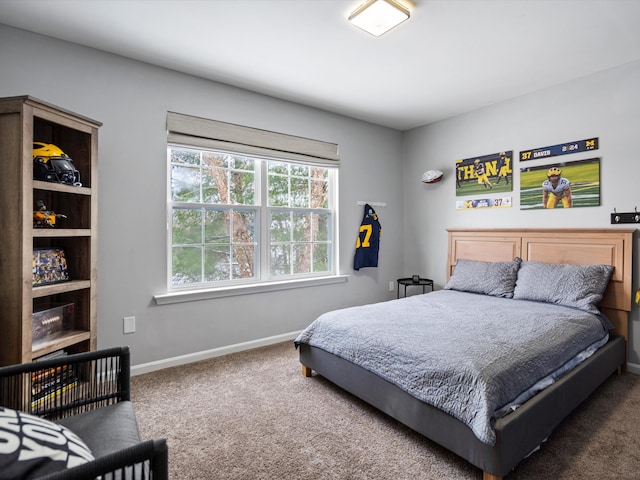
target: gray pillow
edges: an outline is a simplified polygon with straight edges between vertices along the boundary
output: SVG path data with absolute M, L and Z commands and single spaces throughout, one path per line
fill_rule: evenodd
M 575 308 L 596 314 L 601 313 L 597 307 L 606 289 L 614 267 L 610 265 L 588 265 L 582 266 L 563 264 L 554 264 L 524 261 L 519 269 L 513 299 L 531 300 L 562 305 Z
M 499 297 L 512 298 L 514 294 L 514 289 L 518 270 L 521 260 L 518 258 L 510 262 L 487 262 L 463 259 L 458 259 L 452 275 L 444 288 L 448 289 L 489 295 Z

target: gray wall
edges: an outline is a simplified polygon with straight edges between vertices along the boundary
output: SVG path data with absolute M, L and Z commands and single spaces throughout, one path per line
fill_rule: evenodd
M 574 227 L 617 228 L 609 223 L 614 207 L 619 212 L 628 212 L 640 207 L 638 180 L 640 172 L 638 139 L 640 120 L 640 61 L 585 78 L 407 132 L 404 147 L 405 224 L 404 273 L 409 274 L 418 264 L 436 280 L 437 285 L 442 286 L 445 281 L 447 250 L 446 227 Z M 455 160 L 513 149 L 515 156 L 521 150 L 563 143 L 598 136 L 601 147 L 596 151 L 573 154 L 544 161 L 529 161 L 533 165 L 551 163 L 559 158 L 564 161 L 601 157 L 601 203 L 600 207 L 525 211 L 519 209 L 519 162 L 515 161 L 514 174 L 513 208 L 470 211 L 455 211 Z M 629 361 L 635 364 L 640 363 L 640 333 L 638 309 L 634 304 L 631 315 Z M 421 173 L 428 168 L 437 168 L 447 172 L 444 180 L 434 185 L 425 185 L 420 182 Z M 638 238 L 636 234 L 634 248 L 634 287 L 638 288 Z M 628 228 L 636 225 L 621 225 Z
M 398 277 L 418 273 L 434 278 L 439 288 L 444 284 L 447 252 L 446 227 L 609 227 L 610 211 L 631 211 L 638 205 L 636 136 L 640 122 L 640 65 L 639 62 L 404 133 L 316 110 L 0 25 L 0 97 L 28 94 L 103 122 L 100 132 L 98 346 L 131 344 L 134 365 L 291 333 L 303 328 L 319 314 L 333 308 L 395 298 L 387 285 Z M 164 292 L 166 280 L 166 149 L 165 115 L 168 110 L 338 143 L 342 160 L 340 175 L 340 271 L 349 275 L 348 283 L 156 307 L 152 295 Z M 567 160 L 601 156 L 601 207 L 562 211 L 520 211 L 517 187 L 513 194 L 514 208 L 475 211 L 455 211 L 454 160 L 509 149 L 518 150 L 598 136 L 601 148 L 593 154 L 568 155 Z M 388 206 L 377 209 L 383 226 L 380 267 L 354 272 L 351 267 L 356 233 L 363 213 L 358 200 L 386 202 Z M 640 364 L 640 332 L 637 308 L 633 307 L 629 361 Z M 430 168 L 445 170 L 445 180 L 433 186 L 420 183 L 421 173 Z M 137 317 L 137 333 L 123 335 L 122 316 Z M 638 275 L 637 245 L 634 278 Z M 516 187 L 520 176 L 514 173 Z
M 98 346 L 131 344 L 134 365 L 295 332 L 303 329 L 325 310 L 395 298 L 388 285 L 402 273 L 403 246 L 402 133 L 384 128 L 171 71 L 0 25 L 0 97 L 27 94 L 103 122 L 99 135 L 99 231 Z M 167 110 L 338 143 L 342 162 L 339 194 L 340 272 L 351 275 L 346 283 L 162 306 L 154 304 L 153 295 L 166 291 L 166 186 L 167 182 L 165 117 Z M 378 267 L 352 271 L 355 242 L 363 211 L 358 200 L 385 202 L 388 206 L 377 209 L 384 230 Z M 123 316 L 136 315 L 137 332 L 123 335 Z

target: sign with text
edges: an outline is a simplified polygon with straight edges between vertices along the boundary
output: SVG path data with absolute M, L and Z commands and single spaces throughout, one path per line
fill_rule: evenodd
M 597 150 L 599 147 L 599 140 L 596 136 L 596 138 L 585 139 L 561 144 L 522 151 L 520 153 L 520 160 L 524 161 L 575 153 L 586 151 Z
M 460 200 L 456 201 L 456 210 L 466 210 L 484 208 L 510 208 L 512 205 L 512 197 L 502 197 L 500 198 L 488 198 L 478 199 Z

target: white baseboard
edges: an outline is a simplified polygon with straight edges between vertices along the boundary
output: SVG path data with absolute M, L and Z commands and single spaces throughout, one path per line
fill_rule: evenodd
M 627 362 L 627 372 L 632 373 L 639 375 L 640 375 L 640 364 L 638 364 Z
M 131 375 L 134 376 L 170 367 L 182 365 L 232 353 L 270 345 L 290 340 L 292 341 L 297 337 L 300 332 L 298 331 L 241 343 L 193 353 L 137 365 L 131 367 Z
M 133 366 L 131 368 L 131 375 L 137 375 L 175 366 L 177 366 L 245 350 L 256 348 L 295 339 L 300 332 L 297 331 L 274 336 L 208 350 L 165 359 Z M 640 364 L 627 362 L 627 372 L 640 375 Z

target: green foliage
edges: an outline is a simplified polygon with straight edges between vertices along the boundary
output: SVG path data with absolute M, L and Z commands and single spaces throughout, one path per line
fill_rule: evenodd
M 172 226 L 172 276 L 174 285 L 186 285 L 255 277 L 258 241 L 257 222 L 260 199 L 256 198 L 256 171 L 262 160 L 236 155 L 204 150 L 170 147 L 171 170 L 171 199 L 173 203 Z M 313 209 L 328 209 L 329 173 L 327 168 L 273 161 L 264 161 L 266 168 L 266 199 L 269 207 L 270 259 L 270 275 L 274 277 L 326 271 L 331 271 L 331 232 L 332 216 L 330 212 L 317 212 Z

